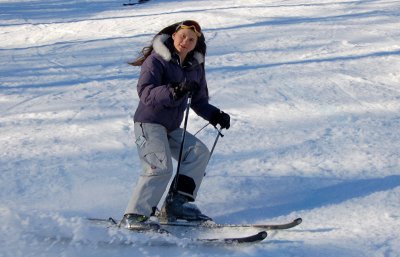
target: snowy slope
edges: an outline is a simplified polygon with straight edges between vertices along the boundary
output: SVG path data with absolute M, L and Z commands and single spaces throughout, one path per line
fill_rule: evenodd
M 122 7 L 123 1 L 99 0 L 74 1 L 0 0 L 0 256 L 371 256 L 400 257 L 400 149 L 400 1 L 386 0 L 363 1 L 337 0 L 246 0 L 189 1 L 155 0 L 132 7 Z M 303 217 L 303 224 L 289 231 L 270 233 L 268 239 L 256 246 L 236 247 L 203 246 L 184 239 L 151 238 L 122 231 L 108 231 L 86 224 L 85 217 L 121 217 L 140 169 L 132 134 L 130 117 L 137 104 L 136 86 L 139 70 L 127 65 L 162 27 L 183 19 L 196 19 L 203 26 L 208 45 L 206 64 L 208 81 L 212 103 L 231 114 L 232 125 L 219 142 L 208 169 L 197 203 L 202 210 L 219 222 L 271 223 L 287 221 L 299 216 Z M 195 132 L 207 123 L 191 113 L 188 130 Z M 216 131 L 209 127 L 198 134 L 208 145 L 212 144 Z M 241 235 L 252 231 L 223 231 L 224 236 Z

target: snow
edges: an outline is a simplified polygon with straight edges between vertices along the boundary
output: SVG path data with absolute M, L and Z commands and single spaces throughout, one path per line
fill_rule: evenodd
M 400 113 L 400 2 L 391 0 L 360 1 L 338 0 L 270 0 L 221 0 L 215 1 L 152 0 L 142 5 L 122 7 L 123 1 L 95 0 L 78 1 L 0 0 L 0 201 L 0 256 L 297 256 L 399 256 L 400 242 Z M 232 116 L 231 129 L 224 131 L 211 160 L 196 204 L 220 223 L 281 223 L 301 216 L 304 222 L 294 229 L 270 233 L 261 244 L 245 246 L 213 246 L 190 242 L 187 235 L 180 238 L 151 237 L 119 230 L 107 230 L 87 223 L 86 217 L 121 217 L 140 171 L 140 167 L 132 134 L 131 116 L 137 104 L 136 85 L 139 69 L 127 65 L 151 39 L 153 35 L 165 26 L 184 19 L 196 19 L 202 24 L 208 45 L 206 64 L 211 102 Z M 190 112 L 189 131 L 194 133 L 207 123 Z M 209 126 L 198 134 L 210 147 L 216 135 L 214 129 Z M 241 230 L 201 236 L 233 236 L 249 234 L 252 230 Z

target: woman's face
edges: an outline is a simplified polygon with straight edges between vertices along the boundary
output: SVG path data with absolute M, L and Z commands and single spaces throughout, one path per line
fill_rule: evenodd
M 188 53 L 194 49 L 197 43 L 198 38 L 196 34 L 193 30 L 189 29 L 180 29 L 172 35 L 172 36 L 174 42 L 174 46 L 180 56 L 184 58 Z

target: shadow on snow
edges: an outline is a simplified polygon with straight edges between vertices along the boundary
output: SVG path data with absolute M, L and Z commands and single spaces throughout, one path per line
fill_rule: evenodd
M 286 195 L 281 199 L 286 199 L 286 202 L 282 204 L 275 204 L 261 207 L 249 208 L 230 214 L 230 216 L 225 218 L 230 222 L 240 222 L 244 214 L 248 220 L 260 218 L 271 218 L 284 215 L 287 215 L 295 211 L 309 210 L 325 206 L 338 204 L 357 198 L 365 197 L 374 193 L 393 189 L 400 186 L 400 175 L 393 175 L 380 178 L 362 179 L 355 179 L 348 181 L 343 181 L 336 184 L 314 189 L 309 189 L 305 186 L 303 192 L 298 192 L 292 195 Z M 314 181 L 310 184 L 318 184 L 318 180 L 322 180 L 319 178 L 299 178 L 298 183 L 303 183 L 307 185 L 312 181 Z M 289 178 L 281 178 L 281 180 L 285 180 Z

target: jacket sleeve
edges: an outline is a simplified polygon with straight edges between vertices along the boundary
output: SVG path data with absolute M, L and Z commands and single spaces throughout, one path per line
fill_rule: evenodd
M 202 67 L 201 72 L 200 87 L 200 91 L 198 92 L 193 96 L 191 108 L 196 112 L 196 114 L 208 121 L 212 118 L 214 114 L 221 111 L 218 108 L 213 105 L 209 103 L 209 97 L 207 84 L 204 70 Z
M 158 59 L 151 55 L 146 60 L 143 64 L 141 68 L 140 76 L 137 87 L 138 94 L 141 102 L 146 105 L 150 105 L 155 107 L 159 106 L 162 107 L 175 106 L 179 105 L 179 101 L 174 101 L 171 93 L 171 89 L 169 84 L 163 85 L 162 80 L 164 69 L 163 65 Z

